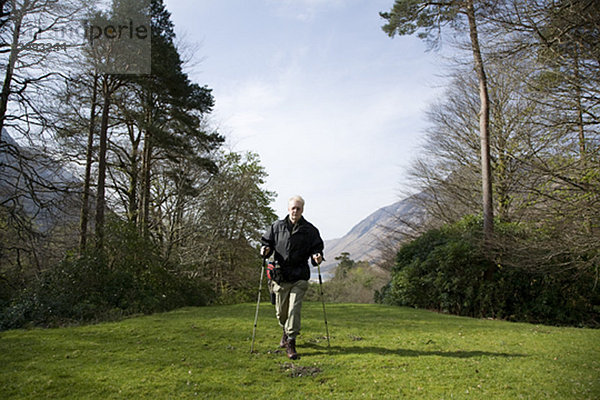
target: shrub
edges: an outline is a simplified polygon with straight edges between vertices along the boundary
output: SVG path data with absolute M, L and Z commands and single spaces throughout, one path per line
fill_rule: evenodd
M 593 274 L 577 273 L 556 265 L 547 265 L 539 269 L 523 268 L 513 264 L 503 266 L 501 254 L 485 251 L 479 239 L 482 235 L 482 224 L 479 218 L 470 216 L 454 224 L 427 232 L 412 242 L 405 245 L 399 250 L 391 281 L 376 296 L 377 302 L 430 309 L 453 314 L 477 317 L 493 317 L 540 323 L 580 325 L 598 325 L 598 306 L 600 298 L 597 287 L 593 284 Z M 515 227 L 508 224 L 497 223 L 497 235 L 513 234 Z M 496 269 L 492 279 L 486 279 L 486 271 Z
M 151 243 L 138 235 L 134 227 L 126 223 L 116 222 L 111 225 L 110 235 L 107 239 L 105 252 L 92 251 L 82 256 L 69 255 L 56 266 L 41 273 L 38 279 L 22 290 L 8 302 L 0 313 L 0 329 L 18 328 L 30 324 L 47 326 L 74 322 L 103 320 L 138 313 L 149 313 L 169 310 L 177 307 L 206 305 L 214 296 L 206 282 L 177 272 L 177 268 L 168 264 L 154 251 Z

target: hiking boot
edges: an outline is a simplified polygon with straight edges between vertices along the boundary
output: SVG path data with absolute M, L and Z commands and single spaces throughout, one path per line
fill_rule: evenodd
M 286 347 L 287 357 L 292 360 L 295 360 L 299 358 L 295 348 L 296 340 L 294 339 L 289 339 L 286 343 Z
M 279 346 L 281 348 L 285 348 L 287 344 L 288 338 L 288 337 L 284 329 L 283 333 Z

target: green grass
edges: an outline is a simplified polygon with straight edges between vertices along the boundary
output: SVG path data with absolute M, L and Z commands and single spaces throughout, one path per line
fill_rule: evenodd
M 0 399 L 72 398 L 77 399 L 174 399 L 178 398 L 307 399 L 400 398 L 453 399 L 600 399 L 600 330 L 553 327 L 456 317 L 411 309 L 376 305 L 328 304 L 327 308 L 332 348 L 327 348 L 321 303 L 305 303 L 303 314 L 303 331 L 297 346 L 302 358 L 291 363 L 277 347 L 281 335 L 271 305 L 263 303 L 260 310 L 254 354 L 250 353 L 255 304 L 183 309 L 168 313 L 133 318 L 119 322 L 72 328 L 19 330 L 0 333 Z

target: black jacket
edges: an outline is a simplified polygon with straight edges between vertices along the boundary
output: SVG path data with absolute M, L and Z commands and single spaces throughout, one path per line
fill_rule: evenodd
M 308 264 L 308 260 L 312 255 L 323 252 L 324 244 L 320 236 L 318 229 L 302 217 L 293 227 L 288 217 L 274 222 L 262 237 L 262 245 L 270 247 L 272 253 L 274 249 L 275 255 L 275 260 L 281 267 L 284 282 L 295 282 L 299 280 L 310 280 L 310 269 Z

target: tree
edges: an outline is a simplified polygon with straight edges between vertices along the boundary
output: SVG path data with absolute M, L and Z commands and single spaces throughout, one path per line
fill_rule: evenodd
M 182 260 L 195 274 L 199 274 L 214 283 L 214 291 L 225 297 L 229 295 L 235 290 L 250 289 L 255 282 L 248 281 L 248 277 L 255 271 L 260 262 L 256 247 L 264 230 L 276 217 L 270 204 L 276 194 L 263 188 L 266 172 L 259 162 L 258 156 L 253 153 L 222 153 L 217 162 L 218 171 L 197 199 L 189 205 L 180 246 L 177 253 Z
M 90 71 L 82 64 L 72 63 L 70 72 L 64 72 L 65 78 L 61 85 L 57 87 L 52 99 L 48 99 L 46 110 L 51 120 L 50 125 L 56 133 L 56 139 L 61 145 L 63 153 L 72 165 L 83 165 L 84 172 L 81 193 L 81 201 L 79 235 L 79 252 L 83 253 L 87 246 L 88 230 L 90 215 L 90 199 L 92 195 L 92 167 L 95 160 L 95 140 L 98 134 L 98 127 L 97 122 L 100 90 L 99 85 L 101 77 L 99 73 Z M 87 139 L 83 141 L 83 135 L 87 135 Z M 81 159 L 81 154 L 85 154 L 85 159 Z
M 81 6 L 79 1 L 26 0 L 10 0 L 0 2 L 0 56 L 2 87 L 0 98 L 0 126 L 8 130 L 0 129 L 0 202 L 7 230 L 13 237 L 5 236 L 1 245 L 6 250 L 1 258 L 18 271 L 20 283 L 26 282 L 50 266 L 71 245 L 72 233 L 71 216 L 74 205 L 72 193 L 78 186 L 70 173 L 63 169 L 65 161 L 56 145 L 51 140 L 51 132 L 48 128 L 52 121 L 51 107 L 45 107 L 62 71 L 54 67 L 65 60 L 66 51 L 73 43 L 67 36 L 74 27 L 72 22 L 80 16 Z M 14 239 L 18 245 L 12 245 Z
M 101 93 L 103 101 L 100 123 L 98 159 L 98 179 L 96 188 L 95 239 L 97 248 L 102 250 L 104 239 L 104 229 L 106 202 L 106 181 L 107 167 L 106 160 L 108 148 L 108 139 L 109 119 L 112 96 L 124 83 L 122 79 L 108 74 L 103 74 L 101 78 Z
M 347 276 L 349 270 L 351 270 L 356 264 L 354 260 L 350 259 L 350 253 L 346 252 L 342 252 L 339 256 L 335 257 L 335 260 L 338 261 L 338 264 L 335 271 L 335 275 L 336 279 L 342 279 Z
M 151 65 L 151 75 L 126 75 L 101 72 L 112 67 L 103 64 L 104 60 L 110 60 L 116 56 L 109 42 L 83 48 L 85 63 L 73 61 L 61 98 L 60 117 L 57 116 L 55 126 L 63 138 L 75 147 L 82 147 L 78 137 L 87 132 L 87 149 L 81 149 L 78 153 L 87 155 L 85 163 L 86 175 L 83 192 L 80 250 L 85 248 L 88 214 L 86 193 L 89 193 L 92 162 L 98 162 L 95 207 L 96 246 L 102 248 L 104 210 L 108 207 L 119 213 L 123 211 L 129 220 L 135 222 L 145 235 L 157 234 L 163 222 L 158 214 L 154 215 L 153 204 L 161 204 L 163 199 L 155 197 L 159 192 L 152 186 L 164 176 L 173 176 L 182 170 L 182 163 L 192 162 L 212 173 L 215 169 L 210 153 L 222 143 L 223 138 L 206 126 L 205 117 L 211 110 L 214 102 L 210 89 L 191 82 L 183 70 L 183 63 L 174 42 L 175 35 L 169 15 L 161 1 L 153 0 L 149 9 L 131 9 L 130 2 L 114 1 L 109 13 L 92 12 L 90 18 L 99 25 L 107 25 L 120 16 L 145 12 L 152 27 L 151 39 L 153 44 L 151 57 L 148 61 Z M 178 184 L 169 180 L 169 189 Z M 116 196 L 121 200 L 120 204 L 112 201 Z
M 542 298 L 569 297 L 569 305 L 591 309 L 598 304 L 598 279 L 600 204 L 598 164 L 599 156 L 599 121 L 597 116 L 599 93 L 598 3 L 586 1 L 530 2 L 516 0 L 499 6 L 486 15 L 486 37 L 489 45 L 486 54 L 486 71 L 489 80 L 490 114 L 490 151 L 494 185 L 494 214 L 498 216 L 493 244 L 483 253 L 488 260 L 493 259 L 495 265 L 485 264 L 487 270 L 495 269 L 492 287 L 512 298 L 523 295 L 523 301 L 536 292 Z M 415 166 L 413 173 L 425 191 L 424 201 L 431 213 L 443 222 L 455 223 L 464 215 L 477 213 L 476 199 L 472 189 L 477 179 L 476 100 L 476 79 L 466 71 L 459 70 L 443 100 L 433 106 L 428 116 L 432 123 L 425 148 L 425 156 Z M 414 270 L 407 262 L 406 271 L 394 277 L 396 288 L 402 292 L 410 279 L 409 272 Z M 435 267 L 424 262 L 422 272 L 428 276 L 412 288 L 419 289 L 422 283 L 436 281 Z M 559 302 L 549 302 L 545 310 L 564 312 Z M 449 279 L 442 279 L 437 287 L 431 287 L 427 294 L 437 290 L 444 297 L 443 284 Z M 437 245 L 432 253 L 439 256 L 447 250 Z M 416 292 L 414 300 L 418 302 L 422 292 Z M 438 265 L 448 267 L 450 263 L 444 260 Z M 463 268 L 457 268 L 458 274 L 464 275 Z M 457 265 L 470 265 L 460 260 Z M 500 288 L 507 283 L 506 293 Z M 478 244 L 470 237 L 470 245 Z
M 477 186 L 480 174 L 476 110 L 478 109 L 477 80 L 468 68 L 457 67 L 443 97 L 431 106 L 427 114 L 430 123 L 420 157 L 415 161 L 410 171 L 413 183 L 427 195 L 421 196 L 421 202 L 427 209 L 435 228 L 444 223 L 453 223 L 468 214 L 476 214 L 479 208 L 481 193 L 473 188 Z M 490 90 L 490 126 L 495 133 L 490 143 L 490 148 L 494 185 L 494 213 L 502 221 L 520 221 L 527 218 L 529 211 L 525 205 L 532 199 L 522 195 L 527 187 L 530 192 L 537 178 L 529 166 L 531 159 L 545 150 L 548 145 L 548 133 L 535 123 L 537 117 L 550 111 L 528 95 L 528 84 L 521 77 L 534 72 L 538 66 L 530 60 L 513 56 L 502 59 L 493 58 L 488 62 L 489 80 L 492 84 Z M 520 74 L 506 73 L 516 66 L 520 69 Z
M 64 71 L 62 84 L 52 93 L 61 106 L 56 109 L 46 107 L 45 112 L 55 118 L 50 125 L 59 135 L 60 139 L 68 142 L 75 147 L 84 148 L 81 152 L 85 154 L 85 169 L 81 194 L 79 252 L 83 253 L 87 245 L 88 229 L 88 222 L 90 218 L 90 207 L 92 168 L 94 161 L 98 163 L 94 213 L 95 245 L 98 250 L 103 249 L 106 202 L 107 153 L 110 151 L 109 146 L 110 126 L 114 97 L 118 90 L 129 83 L 130 78 L 125 75 L 127 71 L 118 61 L 119 57 L 124 58 L 124 49 L 115 43 L 128 41 L 101 40 L 92 40 L 86 35 L 91 35 L 92 27 L 107 27 L 116 20 L 125 19 L 139 19 L 136 14 L 144 13 L 143 5 L 131 2 L 132 7 L 120 8 L 119 2 L 115 0 L 108 11 L 101 11 L 94 8 L 95 2 L 90 3 L 85 16 L 86 44 L 77 46 L 77 52 L 73 52 L 68 62 L 63 63 Z M 87 135 L 86 145 L 81 145 L 77 140 L 83 134 Z M 100 107 L 100 122 L 97 128 L 97 107 Z M 98 138 L 97 149 L 95 139 L 96 134 Z
M 0 30 L 2 30 L 8 22 L 10 17 L 10 5 L 8 0 L 0 0 Z
M 102 53 L 102 48 L 82 47 L 82 53 L 73 52 L 73 62 L 66 64 L 54 80 L 39 80 L 39 87 L 55 96 L 44 98 L 44 107 L 36 102 L 36 111 L 44 117 L 23 128 L 33 139 L 38 132 L 48 138 L 47 146 L 77 167 L 66 187 L 59 165 L 50 157 L 41 157 L 37 149 L 23 149 L 2 139 L 0 157 L 0 319 L 5 315 L 14 315 L 20 324 L 27 322 L 30 314 L 36 322 L 47 322 L 48 310 L 60 318 L 102 318 L 103 311 L 148 312 L 178 306 L 205 303 L 212 292 L 201 278 L 205 277 L 232 301 L 244 299 L 254 285 L 245 278 L 261 264 L 256 247 L 263 228 L 276 217 L 269 205 L 275 194 L 263 189 L 265 173 L 257 156 L 217 153 L 224 139 L 206 122 L 215 100 L 210 89 L 190 81 L 174 41 L 173 27 L 161 0 L 152 0 L 151 7 L 153 53 L 151 74 L 134 76 L 103 71 L 101 61 L 114 57 L 113 53 Z M 71 252 L 77 248 L 77 217 L 60 220 L 47 231 L 41 232 L 38 219 L 28 214 L 23 200 L 31 193 L 31 200 L 45 207 L 31 207 L 35 212 L 44 213 L 66 203 L 80 205 L 79 196 L 73 198 L 73 185 L 82 186 L 73 176 L 79 172 L 86 177 L 83 192 L 89 195 L 90 209 L 81 206 L 79 255 Z M 92 8 L 89 15 L 107 23 L 129 2 L 116 0 L 106 13 L 98 13 Z M 95 221 L 97 249 L 86 245 L 87 217 Z M 0 34 L 9 33 L 13 22 L 0 13 Z M 19 97 L 9 97 L 15 107 L 19 108 Z M 17 186 L 24 176 L 30 176 L 25 186 Z M 38 168 L 42 163 L 56 168 L 47 170 Z M 31 82 L 14 80 L 30 88 Z M 39 179 L 49 174 L 53 179 Z
M 543 2 L 530 3 L 520 0 L 513 0 L 511 6 L 495 17 L 495 22 L 508 38 L 500 49 L 500 55 L 509 54 L 518 54 L 522 57 L 529 57 L 534 54 L 540 66 L 539 70 L 527 77 L 534 96 L 544 95 L 546 104 L 557 108 L 557 112 L 547 115 L 548 126 L 563 126 L 574 134 L 573 142 L 577 147 L 581 158 L 585 158 L 587 142 L 594 142 L 586 137 L 586 130 L 591 129 L 599 123 L 595 112 L 600 84 L 600 74 L 598 70 L 600 53 L 599 38 L 600 23 L 597 16 L 600 11 L 600 5 L 594 0 Z
M 85 169 L 83 186 L 82 191 L 82 200 L 80 216 L 80 228 L 79 251 L 82 255 L 87 245 L 89 210 L 89 204 L 91 181 L 91 173 L 93 158 L 93 152 L 94 138 L 96 127 L 96 121 L 97 113 L 96 108 L 98 104 L 98 86 L 99 74 L 95 71 L 92 76 L 92 90 L 90 109 L 86 150 Z
M 479 38 L 478 25 L 481 12 L 489 11 L 491 9 L 482 1 L 477 3 L 473 0 L 428 1 L 424 0 L 396 0 L 391 11 L 379 14 L 389 22 L 382 29 L 391 37 L 397 34 L 402 35 L 409 35 L 419 31 L 419 37 L 429 40 L 435 45 L 439 43 L 442 27 L 448 24 L 455 29 L 459 29 L 462 22 L 461 17 L 467 18 L 471 48 L 473 56 L 475 69 L 479 83 L 480 108 L 479 114 L 480 150 L 483 213 L 484 235 L 486 242 L 491 242 L 493 231 L 493 213 L 491 167 L 490 157 L 489 104 L 488 85 Z
M 77 183 L 75 179 L 52 154 L 48 154 L 40 148 L 20 146 L 5 132 L 0 153 L 0 212 L 4 230 L 8 233 L 0 238 L 2 255 L 0 265 L 5 264 L 6 268 L 18 270 L 19 279 L 26 280 L 47 268 L 58 258 L 60 253 L 70 247 L 74 211 L 77 205 L 73 195 Z
M 52 0 L 7 0 L 0 3 L 0 53 L 3 72 L 0 96 L 0 140 L 2 135 L 2 129 L 8 124 L 27 135 L 31 130 L 31 124 L 44 125 L 45 117 L 39 111 L 39 95 L 42 91 L 46 82 L 57 74 L 52 68 L 64 54 L 60 52 L 71 43 L 58 43 L 55 39 L 68 30 L 80 9 L 78 2 L 73 0 L 58 1 Z M 11 100 L 16 104 L 10 108 Z
M 141 231 L 147 234 L 150 225 L 151 203 L 152 169 L 156 158 L 170 160 L 175 170 L 180 167 L 176 165 L 178 158 L 186 158 L 209 170 L 214 170 L 214 165 L 206 155 L 222 145 L 223 139 L 217 132 L 207 132 L 203 124 L 205 115 L 212 111 L 214 100 L 210 89 L 191 82 L 183 69 L 183 62 L 174 43 L 175 35 L 169 12 L 165 9 L 162 0 L 151 0 L 152 47 L 152 74 L 142 77 L 137 82 L 139 89 L 136 93 L 139 97 L 139 105 L 137 126 L 143 133 L 140 216 L 138 221 Z
M 534 130 L 540 132 L 542 140 L 529 142 L 531 154 L 523 166 L 536 175 L 535 185 L 522 186 L 521 190 L 529 196 L 529 220 L 544 227 L 545 239 L 529 243 L 516 238 L 514 242 L 503 244 L 505 254 L 515 255 L 521 264 L 530 268 L 539 268 L 540 260 L 551 260 L 556 270 L 573 269 L 582 272 L 588 270 L 598 271 L 597 259 L 598 227 L 600 223 L 598 164 L 600 160 L 598 104 L 600 97 L 600 4 L 594 0 L 543 2 L 528 2 L 521 0 L 514 0 L 494 16 L 493 23 L 506 39 L 496 50 L 499 56 L 526 59 L 536 63 L 536 70 L 522 71 L 518 65 L 507 64 L 507 72 L 524 82 L 527 88 L 522 94 L 541 109 L 531 121 Z

